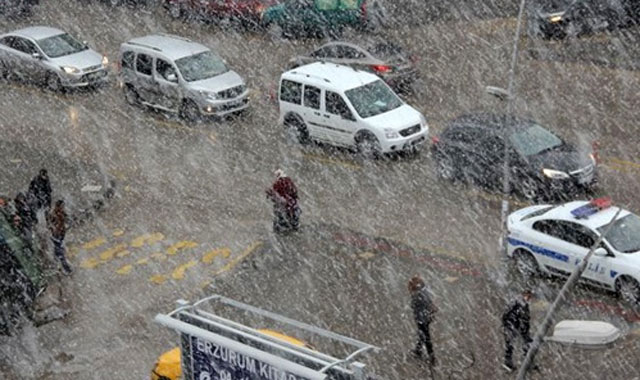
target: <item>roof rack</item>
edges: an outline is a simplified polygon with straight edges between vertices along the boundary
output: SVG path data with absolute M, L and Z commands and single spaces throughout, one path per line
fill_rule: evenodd
M 365 380 L 364 365 L 354 359 L 367 351 L 379 352 L 380 348 L 352 338 L 301 322 L 219 295 L 213 295 L 192 303 L 182 300 L 177 301 L 179 307 L 170 313 L 156 315 L 155 322 L 182 333 L 183 357 L 186 363 L 197 359 L 193 343 L 186 343 L 195 338 L 202 340 L 197 345 L 201 347 L 202 343 L 222 347 L 240 354 L 271 365 L 283 371 L 308 375 L 304 378 L 315 379 L 324 379 L 327 374 L 340 374 L 344 379 Z M 341 359 L 304 346 L 299 346 L 264 333 L 246 325 L 228 319 L 214 313 L 208 306 L 228 306 L 249 315 L 264 318 L 329 339 L 336 343 L 354 348 L 346 357 Z
M 165 37 L 177 39 L 187 42 L 193 42 L 193 41 L 185 37 L 180 36 L 168 33 L 161 32 L 156 34 Z
M 143 47 L 154 50 L 160 52 L 163 50 L 157 47 L 142 43 L 129 41 L 128 40 L 127 44 L 137 46 Z

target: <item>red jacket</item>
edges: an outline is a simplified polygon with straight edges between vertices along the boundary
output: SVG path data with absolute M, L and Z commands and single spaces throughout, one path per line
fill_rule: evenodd
M 271 189 L 268 190 L 267 193 L 275 202 L 281 202 L 285 204 L 288 209 L 292 209 L 297 206 L 298 196 L 297 189 L 291 178 L 287 177 L 279 177 L 274 183 Z

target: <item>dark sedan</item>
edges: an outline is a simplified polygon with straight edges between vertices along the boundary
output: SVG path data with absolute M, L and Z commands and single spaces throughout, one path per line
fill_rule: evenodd
M 475 183 L 486 187 L 499 189 L 502 183 L 505 143 L 507 148 L 511 174 L 511 189 L 527 199 L 533 200 L 539 198 L 564 197 L 572 195 L 580 190 L 589 189 L 595 185 L 597 179 L 596 162 L 593 155 L 579 150 L 537 123 L 530 120 L 487 113 L 462 116 L 450 122 L 440 136 L 433 138 L 432 152 L 436 162 L 439 175 L 448 180 L 463 180 Z
M 416 66 L 416 57 L 407 54 L 405 50 L 397 44 L 389 41 L 376 38 L 371 38 L 358 43 L 339 41 L 329 42 L 308 53 L 292 58 L 289 63 L 289 69 L 317 61 L 325 61 L 349 66 L 376 74 L 395 90 L 407 90 L 419 76 Z
M 604 30 L 610 31 L 619 28 L 635 24 L 640 20 L 640 2 L 636 0 L 535 0 L 528 3 L 527 29 L 530 37 L 554 38 L 561 39 L 567 37 L 574 37 Z

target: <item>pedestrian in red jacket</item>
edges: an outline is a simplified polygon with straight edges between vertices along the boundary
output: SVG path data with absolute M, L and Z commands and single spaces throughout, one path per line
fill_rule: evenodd
M 299 227 L 299 216 L 301 212 L 298 202 L 298 193 L 295 185 L 291 178 L 287 176 L 280 168 L 274 172 L 276 179 L 271 188 L 267 189 L 267 197 L 274 203 L 274 219 L 273 226 L 275 232 L 282 232 L 290 230 L 297 230 Z

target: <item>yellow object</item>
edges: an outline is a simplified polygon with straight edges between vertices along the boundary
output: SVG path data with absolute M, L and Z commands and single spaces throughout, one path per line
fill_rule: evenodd
M 151 374 L 151 380 L 178 380 L 181 376 L 181 353 L 179 347 L 176 347 L 171 350 L 164 353 L 160 356 Z
M 305 342 L 289 336 L 269 329 L 260 329 L 256 331 L 258 331 L 263 334 L 268 335 L 277 339 L 282 340 L 291 344 L 301 347 L 310 347 Z

